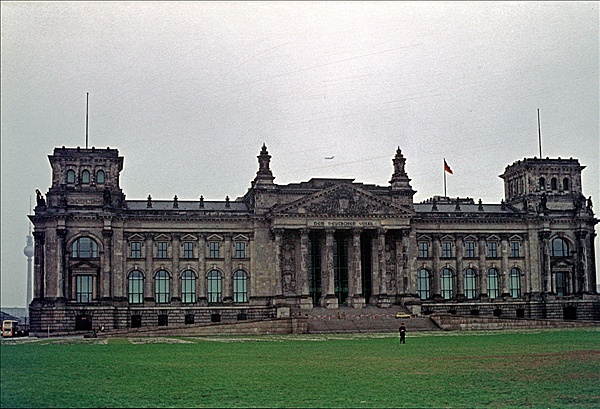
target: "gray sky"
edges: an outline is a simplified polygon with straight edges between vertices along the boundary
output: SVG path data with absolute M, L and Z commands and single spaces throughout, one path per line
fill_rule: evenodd
M 481 198 L 484 202 L 499 203 L 504 193 L 500 175 L 509 163 L 538 155 L 537 108 L 541 113 L 543 156 L 577 158 L 587 167 L 583 173 L 584 194 L 593 198 L 599 213 L 599 4 L 595 2 L 500 2 L 496 3 L 388 2 L 246 2 L 242 3 L 78 2 L 59 3 L 1 2 L 1 80 L 1 305 L 25 306 L 26 259 L 23 253 L 28 227 L 29 202 L 37 187 L 45 194 L 51 183 L 51 171 L 47 157 L 55 147 L 85 147 L 85 93 L 90 92 L 89 146 L 118 148 L 125 161 L 120 184 L 129 199 L 172 199 L 175 194 L 182 200 L 237 198 L 245 193 L 258 168 L 256 156 L 266 142 L 276 183 L 300 182 L 315 177 L 355 178 L 357 182 L 387 185 L 393 172 L 392 161 L 397 145 L 402 149 L 417 202 L 443 193 L 443 157 L 455 172 L 447 180 L 448 196 Z

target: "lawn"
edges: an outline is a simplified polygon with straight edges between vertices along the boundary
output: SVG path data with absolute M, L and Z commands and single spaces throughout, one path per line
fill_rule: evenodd
M 400 345 L 395 334 L 349 335 L 154 338 L 148 339 L 52 339 L 17 341 L 3 340 L 1 344 L 1 407 L 8 407 L 457 407 L 541 407 L 600 408 L 600 329 L 585 330 L 554 330 L 534 331 L 409 333 L 406 344 Z

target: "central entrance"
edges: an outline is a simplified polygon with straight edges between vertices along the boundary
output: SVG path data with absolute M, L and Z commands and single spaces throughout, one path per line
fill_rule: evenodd
M 337 231 L 334 236 L 333 250 L 334 272 L 334 284 L 335 294 L 338 300 L 338 305 L 342 305 L 346 301 L 349 292 L 348 289 L 348 241 L 349 243 L 348 235 Z

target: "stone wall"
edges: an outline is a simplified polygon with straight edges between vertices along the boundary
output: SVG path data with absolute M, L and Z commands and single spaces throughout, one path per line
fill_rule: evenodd
M 431 319 L 441 328 L 448 331 L 455 330 L 493 330 L 516 329 L 532 329 L 555 328 L 597 327 L 600 327 L 600 321 L 572 321 L 556 320 L 499 318 L 491 317 L 464 317 L 445 314 L 436 314 L 431 316 Z

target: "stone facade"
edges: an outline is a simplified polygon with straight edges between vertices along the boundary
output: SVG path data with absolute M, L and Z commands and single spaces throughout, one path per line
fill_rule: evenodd
M 596 222 L 591 201 L 583 196 L 581 182 L 582 167 L 576 159 L 525 159 L 506 167 L 504 174 L 505 200 L 498 204 L 486 204 L 466 198 L 435 197 L 417 204 L 399 147 L 395 155 L 390 186 L 365 185 L 350 179 L 318 179 L 278 186 L 270 168 L 270 156 L 264 144 L 258 157 L 259 171 L 245 195 L 234 200 L 208 201 L 201 197 L 197 201 L 173 200 L 127 200 L 118 182 L 124 164 L 116 149 L 57 148 L 49 157 L 52 168 L 52 184 L 45 197 L 39 192 L 34 215 L 30 216 L 35 228 L 34 298 L 30 306 L 32 332 L 82 330 L 98 325 L 115 329 L 272 319 L 283 309 L 336 308 L 402 305 L 418 315 L 437 314 L 600 320 L 600 300 L 596 291 L 594 242 Z

